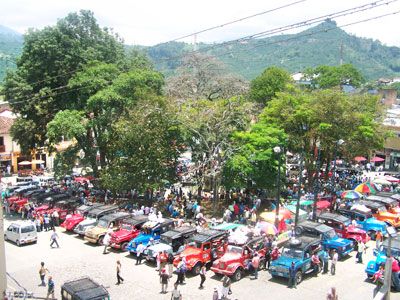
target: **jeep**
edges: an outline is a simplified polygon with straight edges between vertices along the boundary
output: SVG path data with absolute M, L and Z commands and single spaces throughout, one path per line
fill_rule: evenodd
M 386 208 L 388 212 L 395 214 L 398 216 L 400 215 L 400 207 L 398 206 L 398 202 L 397 200 L 386 196 L 378 195 L 371 195 L 366 198 L 367 201 L 377 202 L 383 204 Z
M 130 217 L 130 213 L 120 212 L 110 214 L 106 215 L 100 218 L 97 223 L 93 228 L 86 230 L 84 240 L 92 243 L 102 245 L 105 234 L 110 230 L 116 230 L 119 226 L 120 222 L 129 217 Z
M 116 212 L 119 208 L 117 206 L 109 205 L 104 205 L 106 206 L 101 206 L 93 209 L 89 211 L 87 218 L 81 222 L 74 228 L 74 232 L 80 235 L 80 236 L 84 236 L 86 231 L 87 230 L 95 226 L 97 222 L 97 220 L 103 216 Z
M 74 214 L 73 214 L 63 222 L 60 226 L 67 230 L 68 231 L 73 231 L 75 227 L 76 226 L 85 219 L 86 216 L 90 210 L 103 206 L 104 205 L 99 203 L 95 203 L 91 205 L 82 205 L 77 208 Z
M 110 246 L 113 248 L 123 250 L 121 251 L 126 251 L 129 242 L 140 234 L 140 230 L 143 224 L 148 221 L 148 217 L 143 215 L 137 216 L 128 218 L 123 220 L 120 224 L 120 229 L 112 233 L 110 242 Z
M 365 206 L 371 210 L 372 214 L 376 219 L 384 222 L 390 226 L 392 226 L 396 228 L 400 228 L 400 218 L 398 215 L 388 212 L 384 204 L 378 202 L 363 200 L 362 201 L 358 201 L 357 204 Z

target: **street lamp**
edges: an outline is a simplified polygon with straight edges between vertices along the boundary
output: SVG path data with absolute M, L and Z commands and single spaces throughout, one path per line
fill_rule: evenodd
M 300 158 L 299 175 L 299 179 L 298 183 L 299 185 L 297 201 L 296 205 L 295 220 L 295 226 L 299 225 L 298 224 L 299 214 L 300 205 L 301 191 L 302 180 L 303 164 L 303 152 L 300 153 Z
M 275 226 L 278 230 L 279 226 L 279 213 L 280 195 L 280 184 L 281 166 L 281 159 L 280 155 L 283 151 L 282 150 L 279 146 L 277 146 L 273 148 L 274 153 L 276 153 L 278 158 L 278 167 L 277 186 L 276 205 L 275 222 Z
M 332 172 L 331 185 L 331 191 L 333 195 L 335 192 L 335 179 L 336 167 L 337 153 L 338 147 L 344 144 L 346 142 L 342 139 L 339 139 L 339 140 L 335 142 L 334 154 L 333 159 L 334 159 Z
M 312 216 L 312 220 L 316 221 L 315 220 L 316 218 L 317 206 L 317 202 L 319 185 L 319 181 L 320 163 L 320 159 L 321 153 L 320 148 L 320 144 L 319 140 L 316 144 L 317 150 L 317 151 L 316 172 L 314 180 L 314 199 Z

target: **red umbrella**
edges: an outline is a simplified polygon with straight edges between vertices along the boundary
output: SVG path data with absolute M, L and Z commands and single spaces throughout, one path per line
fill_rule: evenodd
M 360 156 L 357 156 L 353 159 L 357 162 L 360 162 L 368 160 L 364 157 Z
M 375 156 L 377 157 L 372 158 L 371 161 L 372 162 L 382 162 L 386 160 L 382 158 Z

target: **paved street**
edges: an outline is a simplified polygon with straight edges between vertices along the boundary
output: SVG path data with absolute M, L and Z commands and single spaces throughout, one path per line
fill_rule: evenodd
M 62 229 L 58 229 L 61 248 L 52 250 L 49 246 L 50 232 L 39 233 L 39 240 L 37 244 L 20 247 L 6 242 L 7 271 L 13 276 L 29 291 L 33 291 L 36 296 L 45 296 L 46 288 L 38 286 L 39 282 L 38 270 L 40 262 L 44 261 L 56 283 L 56 296 L 60 297 L 60 286 L 64 281 L 88 275 L 108 288 L 112 299 L 170 299 L 170 294 L 165 295 L 159 294 L 160 288 L 158 274 L 153 267 L 146 265 L 135 266 L 135 260 L 126 253 L 113 252 L 106 255 L 102 254 L 102 247 L 89 245 L 75 235 L 64 233 Z M 371 283 L 365 281 L 365 274 L 363 270 L 367 261 L 372 255 L 372 243 L 369 248 L 363 265 L 355 264 L 354 255 L 339 263 L 336 276 L 319 274 L 318 278 L 308 277 L 294 290 L 287 288 L 285 280 L 273 280 L 267 271 L 260 272 L 259 280 L 252 280 L 247 277 L 232 286 L 233 294 L 231 299 L 264 299 L 272 297 L 279 297 L 276 299 L 325 299 L 328 289 L 332 286 L 336 286 L 341 300 L 366 299 L 372 299 L 372 291 L 374 287 Z M 198 290 L 200 277 L 187 278 L 187 284 L 180 287 L 184 299 L 212 299 L 213 287 L 221 285 L 218 279 L 209 270 L 204 290 Z M 122 275 L 125 280 L 124 284 L 116 286 L 116 276 L 115 271 L 117 258 L 121 260 L 122 266 Z M 400 294 L 393 294 L 392 299 L 400 299 Z M 9 286 L 16 286 L 9 282 Z M 10 222 L 6 221 L 5 227 Z M 171 290 L 171 283 L 168 290 Z

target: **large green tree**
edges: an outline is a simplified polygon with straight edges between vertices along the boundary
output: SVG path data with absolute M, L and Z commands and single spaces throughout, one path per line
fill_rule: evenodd
M 22 150 L 27 151 L 34 148 L 46 145 L 46 138 L 47 124 L 51 121 L 58 111 L 68 109 L 79 109 L 83 106 L 81 100 L 76 97 L 76 93 L 82 86 L 73 89 L 68 84 L 69 80 L 87 64 L 92 61 L 99 61 L 109 63 L 118 63 L 122 61 L 124 56 L 124 49 L 121 39 L 110 30 L 106 28 L 101 28 L 97 23 L 91 11 L 81 11 L 77 13 L 72 13 L 57 22 L 55 26 L 46 27 L 41 30 L 30 29 L 25 36 L 22 54 L 17 63 L 17 69 L 7 75 L 4 85 L 5 100 L 10 102 L 13 109 L 19 116 L 11 130 L 13 137 L 21 146 Z

